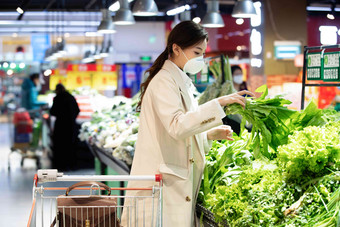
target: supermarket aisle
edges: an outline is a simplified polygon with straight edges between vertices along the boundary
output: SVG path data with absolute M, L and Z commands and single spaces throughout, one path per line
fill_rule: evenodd
M 31 168 L 25 169 L 19 168 L 20 164 L 20 155 L 12 155 L 11 158 L 12 162 L 11 163 L 12 171 L 8 172 L 8 159 L 10 152 L 10 144 L 11 146 L 9 131 L 10 133 L 10 125 L 7 123 L 0 123 L 0 172 L 1 186 L 0 199 L 1 203 L 0 214 L 0 226 L 23 226 L 27 225 L 27 219 L 31 204 L 32 186 L 32 181 L 34 174 L 35 170 Z
M 0 209 L 0 226 L 12 227 L 27 226 L 27 223 L 31 207 L 33 178 L 36 171 L 35 161 L 28 159 L 25 160 L 23 169 L 20 166 L 21 156 L 13 152 L 10 156 L 11 166 L 11 170 L 8 172 L 8 159 L 10 152 L 10 147 L 11 145 L 9 131 L 10 133 L 10 127 L 8 123 L 0 123 L 0 189 L 1 187 L 0 196 L 0 200 L 1 204 Z M 94 170 L 91 169 L 87 170 L 81 170 L 64 173 L 67 174 L 94 174 Z M 54 186 L 60 186 L 64 183 L 59 183 Z

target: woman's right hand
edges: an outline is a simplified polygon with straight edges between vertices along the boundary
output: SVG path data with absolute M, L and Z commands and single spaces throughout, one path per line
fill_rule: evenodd
M 252 97 L 256 96 L 251 92 L 246 90 L 242 90 L 244 91 L 241 91 L 228 95 L 217 98 L 217 100 L 220 104 L 222 106 L 226 106 L 230 104 L 237 103 L 245 107 L 246 102 L 246 98 L 242 96 L 244 95 L 248 95 Z

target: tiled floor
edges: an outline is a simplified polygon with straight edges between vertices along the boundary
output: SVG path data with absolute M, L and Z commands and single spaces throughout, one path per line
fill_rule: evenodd
M 10 125 L 6 123 L 0 123 L 0 197 L 0 227 L 16 227 L 27 226 L 28 219 L 32 203 L 32 193 L 33 179 L 36 169 L 35 161 L 31 159 L 25 159 L 24 165 L 22 168 L 20 165 L 21 156 L 16 153 L 11 153 L 10 148 L 11 144 L 10 135 Z M 65 173 L 68 174 L 74 174 L 81 175 L 86 174 L 90 175 L 94 174 L 94 170 L 90 169 L 91 170 L 81 170 Z M 10 171 L 8 171 L 8 160 L 10 160 L 11 167 Z M 44 168 L 48 167 L 48 162 L 44 162 L 43 167 Z M 55 187 L 63 184 L 60 183 L 56 183 Z

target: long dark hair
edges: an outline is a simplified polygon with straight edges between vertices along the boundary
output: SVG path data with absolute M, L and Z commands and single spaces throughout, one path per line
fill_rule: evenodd
M 150 68 L 145 72 L 149 74 L 146 80 L 141 85 L 141 91 L 140 100 L 137 107 L 137 111 L 140 111 L 144 95 L 148 86 L 151 81 L 160 70 L 164 63 L 173 52 L 172 46 L 174 44 L 178 45 L 181 49 L 185 49 L 201 42 L 208 38 L 208 34 L 202 26 L 192 21 L 183 21 L 174 27 L 174 28 L 170 33 L 168 37 L 167 44 L 165 49 L 158 57 Z

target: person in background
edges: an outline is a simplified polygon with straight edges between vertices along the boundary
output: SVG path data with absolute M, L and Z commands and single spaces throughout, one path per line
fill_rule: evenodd
M 235 87 L 236 91 L 248 90 L 247 87 L 246 83 L 247 82 L 243 81 L 243 73 L 241 67 L 237 66 L 239 65 L 233 65 L 235 66 L 231 66 L 231 70 L 232 74 L 234 89 Z
M 38 96 L 40 89 L 41 91 L 41 86 L 40 82 L 39 75 L 38 73 L 34 73 L 29 76 L 29 78 L 26 78 L 22 84 L 21 104 L 21 108 L 22 107 L 29 111 L 32 110 L 36 110 L 40 108 L 42 106 L 46 105 L 47 103 L 39 101 L 38 100 Z
M 52 161 L 53 167 L 59 170 L 66 170 L 73 169 L 76 157 L 75 152 L 75 148 L 77 137 L 77 130 L 76 119 L 80 111 L 77 103 L 74 97 L 68 92 L 62 84 L 58 84 L 55 91 L 56 95 L 53 100 L 53 104 L 50 110 L 50 114 L 56 117 L 52 138 L 53 145 L 52 146 L 53 157 Z

